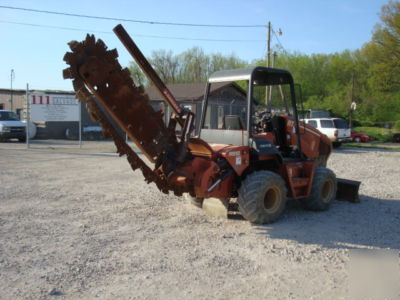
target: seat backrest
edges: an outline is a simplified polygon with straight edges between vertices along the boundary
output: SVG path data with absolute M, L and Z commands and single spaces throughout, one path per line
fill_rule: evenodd
M 275 134 L 277 143 L 277 145 L 281 146 L 285 146 L 286 144 L 286 128 L 285 119 L 282 117 L 278 116 L 274 116 L 271 121 L 272 122 L 273 130 Z
M 242 130 L 244 129 L 244 125 L 239 115 L 225 115 L 223 121 L 223 129 L 232 130 Z

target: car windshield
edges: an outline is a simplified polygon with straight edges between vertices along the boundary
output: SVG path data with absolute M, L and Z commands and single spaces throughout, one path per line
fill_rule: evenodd
M 11 111 L 0 111 L 0 120 L 3 121 L 19 121 L 19 119 L 17 114 Z
M 321 123 L 321 127 L 324 128 L 335 128 L 334 124 L 332 120 L 321 120 L 320 123 Z
M 347 122 L 345 120 L 341 119 L 336 119 L 334 120 L 335 126 L 336 128 L 341 129 L 347 129 L 348 127 Z

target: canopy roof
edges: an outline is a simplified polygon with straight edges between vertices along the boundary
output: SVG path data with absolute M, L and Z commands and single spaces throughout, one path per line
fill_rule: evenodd
M 258 67 L 229 70 L 227 70 L 214 72 L 209 78 L 208 82 L 211 83 L 225 82 L 228 81 L 252 80 L 255 85 L 270 85 L 291 84 L 293 83 L 293 79 L 291 75 L 288 71 L 279 69 L 263 67 L 258 66 Z

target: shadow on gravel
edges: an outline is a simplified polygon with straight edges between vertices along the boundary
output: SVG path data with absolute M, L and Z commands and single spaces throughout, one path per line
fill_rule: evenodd
M 361 203 L 356 204 L 342 201 L 335 201 L 328 211 L 320 212 L 307 211 L 302 208 L 299 202 L 295 201 L 289 202 L 286 211 L 281 220 L 273 224 L 263 225 L 255 225 L 260 234 L 265 234 L 273 238 L 292 240 L 300 243 L 309 244 L 317 244 L 331 248 L 359 248 L 367 246 L 374 247 L 395 249 L 400 250 L 400 199 L 394 200 L 384 200 L 364 195 L 360 195 Z

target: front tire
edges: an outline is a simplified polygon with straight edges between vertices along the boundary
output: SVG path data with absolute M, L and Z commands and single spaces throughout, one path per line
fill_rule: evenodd
M 302 199 L 302 203 L 305 208 L 310 210 L 319 211 L 327 210 L 332 202 L 335 198 L 337 189 L 337 185 L 336 176 L 333 171 L 327 168 L 318 166 L 316 168 L 312 184 L 310 196 L 308 198 Z
M 361 138 L 359 137 L 355 137 L 354 140 L 354 142 L 359 143 L 361 142 Z
M 287 192 L 285 182 L 278 174 L 268 171 L 258 171 L 248 175 L 242 183 L 238 193 L 239 194 L 237 202 L 238 202 L 239 210 L 245 219 L 253 223 L 262 224 L 275 222 L 280 217 L 285 208 L 286 202 L 286 196 Z

